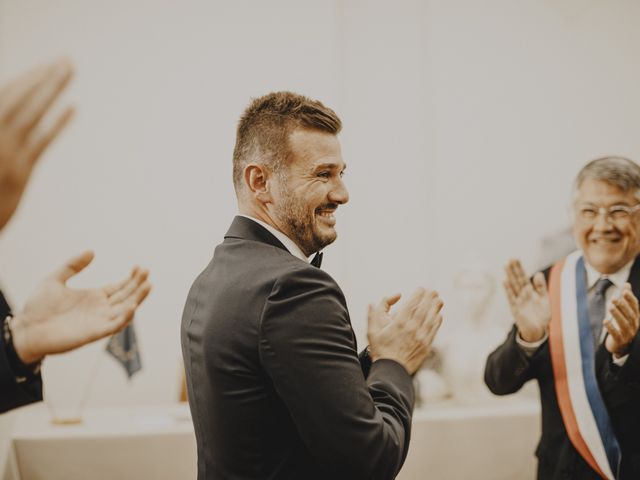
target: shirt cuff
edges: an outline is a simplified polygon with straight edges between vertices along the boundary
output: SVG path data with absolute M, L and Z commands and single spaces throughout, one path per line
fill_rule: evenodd
M 548 332 L 545 332 L 543 338 L 537 341 L 533 342 L 528 342 L 522 339 L 519 333 L 520 332 L 516 332 L 516 340 L 517 344 L 521 347 L 528 356 L 531 356 L 543 343 L 547 341 L 548 337 Z
M 612 360 L 615 366 L 621 367 L 624 366 L 629 356 L 629 354 L 627 354 L 621 357 L 617 358 L 616 359 L 615 355 L 612 355 Z

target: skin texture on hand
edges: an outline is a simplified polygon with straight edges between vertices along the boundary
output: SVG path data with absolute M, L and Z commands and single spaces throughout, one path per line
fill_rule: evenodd
M 503 284 L 515 324 L 522 339 L 528 342 L 535 342 L 541 340 L 547 331 L 551 316 L 549 297 L 546 282 L 544 276 L 541 272 L 536 273 L 532 283 L 528 278 L 519 260 L 510 260 L 505 268 L 506 278 Z
M 399 294 L 384 298 L 377 306 L 370 305 L 368 315 L 368 335 L 370 355 L 373 361 L 380 359 L 390 359 L 396 361 L 405 367 L 409 374 L 415 373 L 420 367 L 428 355 L 435 336 L 442 322 L 442 317 L 440 313 L 443 303 L 436 292 L 419 288 L 413 294 L 398 310 L 394 315 L 390 314 L 390 309 L 400 298 Z
M 132 321 L 135 311 L 150 292 L 151 286 L 148 280 L 148 271 L 135 267 L 128 277 L 110 286 L 92 289 L 72 289 L 65 285 L 68 280 L 88 266 L 94 256 L 91 250 L 71 259 L 63 266 L 46 278 L 27 302 L 23 311 L 12 319 L 13 342 L 18 355 L 25 364 L 31 364 L 42 359 L 45 355 L 66 352 L 119 331 Z
M 607 330 L 609 334 L 606 339 L 605 346 L 608 351 L 618 357 L 623 356 L 627 354 L 630 346 L 638 331 L 640 324 L 640 310 L 638 300 L 632 293 L 630 284 L 626 283 L 619 298 L 613 300 L 609 311 L 611 318 L 604 319 L 604 326 Z
M 34 167 L 43 152 L 57 136 L 72 117 L 74 111 L 72 107 L 68 107 L 55 117 L 47 128 L 42 128 L 42 118 L 50 111 L 53 104 L 69 83 L 73 75 L 71 64 L 67 61 L 62 60 L 47 66 L 37 68 L 23 75 L 0 89 L 0 230 L 4 227 L 15 211 L 18 205 Z

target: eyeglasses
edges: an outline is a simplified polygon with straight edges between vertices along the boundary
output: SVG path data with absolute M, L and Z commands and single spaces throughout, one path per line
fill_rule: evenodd
M 624 205 L 614 205 L 606 208 L 604 207 L 598 207 L 591 205 L 586 205 L 582 206 L 577 209 L 577 218 L 584 223 L 595 223 L 597 219 L 600 215 L 603 215 L 606 221 L 619 224 L 623 224 L 631 220 L 632 215 L 640 209 L 640 203 L 631 207 Z

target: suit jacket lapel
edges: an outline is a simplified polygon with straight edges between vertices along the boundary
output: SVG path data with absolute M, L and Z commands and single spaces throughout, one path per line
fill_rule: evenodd
M 1 290 L 0 292 L 0 323 L 3 321 L 5 316 L 11 313 L 11 309 L 2 292 Z
M 632 291 L 636 298 L 640 298 L 640 256 L 635 258 L 635 260 L 630 271 L 628 281 L 631 285 Z
M 228 231 L 225 236 L 225 238 L 236 238 L 246 240 L 255 241 L 268 244 L 286 251 L 289 251 L 279 240 L 260 224 L 245 217 L 240 216 L 236 216 L 233 221 Z

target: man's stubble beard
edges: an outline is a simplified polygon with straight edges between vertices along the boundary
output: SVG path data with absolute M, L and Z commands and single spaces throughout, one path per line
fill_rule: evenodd
M 280 206 L 276 208 L 276 213 L 282 223 L 282 228 L 288 230 L 283 232 L 296 243 L 307 256 L 319 251 L 334 241 L 338 237 L 334 231 L 333 234 L 321 236 L 316 232 L 315 227 L 316 218 L 315 209 L 310 212 L 284 187 L 282 193 L 283 202 Z

